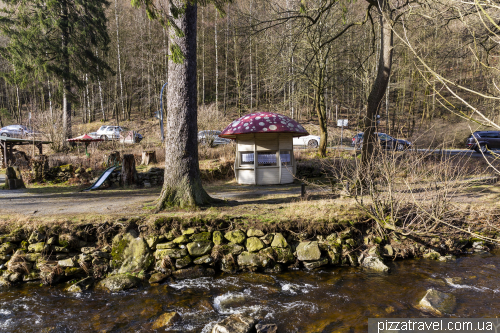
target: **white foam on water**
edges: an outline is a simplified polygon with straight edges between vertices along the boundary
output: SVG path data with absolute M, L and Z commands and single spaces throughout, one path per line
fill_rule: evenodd
M 287 303 L 280 303 L 281 306 L 286 309 L 305 308 L 306 308 L 306 312 L 310 312 L 313 313 L 318 312 L 318 306 L 315 304 L 311 302 L 297 301 L 293 301 L 295 302 Z
M 283 291 L 286 291 L 294 295 L 298 294 L 297 290 L 298 291 L 305 294 L 309 293 L 311 289 L 316 289 L 317 287 L 310 284 L 304 284 L 284 283 L 280 282 L 281 287 Z
M 446 281 L 450 286 L 459 289 L 469 289 L 481 292 L 488 292 L 499 293 L 500 291 L 499 289 L 493 289 L 486 287 L 481 287 L 471 286 L 467 285 L 455 284 L 451 282 Z
M 203 327 L 203 328 L 201 332 L 202 333 L 210 333 L 217 322 L 218 321 L 212 321 L 208 323 Z
M 0 323 L 0 328 L 9 328 L 11 326 L 12 320 L 13 319 L 8 319 L 2 322 L 1 320 Z
M 254 315 L 260 311 L 264 310 L 264 307 L 262 305 L 242 306 L 236 308 L 230 307 L 223 309 L 221 304 L 226 300 L 233 298 L 241 297 L 245 298 L 249 297 L 251 293 L 249 289 L 247 289 L 242 292 L 238 293 L 239 292 L 229 292 L 225 294 L 215 297 L 214 302 L 214 307 L 217 312 L 221 314 L 227 314 L 246 313 L 250 315 Z

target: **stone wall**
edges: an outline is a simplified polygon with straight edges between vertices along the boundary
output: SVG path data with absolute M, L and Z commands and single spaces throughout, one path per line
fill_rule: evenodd
M 371 230 L 362 230 L 352 227 L 322 235 L 315 235 L 287 231 L 268 233 L 256 228 L 227 230 L 218 230 L 202 226 L 182 229 L 154 228 L 121 222 L 113 225 L 86 226 L 73 232 L 35 230 L 29 233 L 21 230 L 0 236 L 0 289 L 22 282 L 35 281 L 50 285 L 61 282 L 79 281 L 68 286 L 68 291 L 81 291 L 92 287 L 112 291 L 116 291 L 136 287 L 145 282 L 158 283 L 168 278 L 182 279 L 213 275 L 218 271 L 234 274 L 240 271 L 275 273 L 293 269 L 311 270 L 332 266 L 362 266 L 367 269 L 385 272 L 390 269 L 384 262 L 409 255 L 444 261 L 455 260 L 449 253 L 457 254 L 466 251 L 484 252 L 489 250 L 484 242 L 476 240 L 448 240 L 434 239 L 426 246 L 400 236 L 381 238 Z M 92 235 L 82 230 L 94 230 Z

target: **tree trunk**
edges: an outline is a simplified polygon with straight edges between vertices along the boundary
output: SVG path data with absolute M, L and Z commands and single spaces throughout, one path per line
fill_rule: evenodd
M 63 65 L 63 73 L 64 77 L 62 81 L 63 89 L 63 134 L 64 132 L 63 140 L 64 140 L 63 145 L 66 145 L 67 141 L 65 139 L 68 139 L 72 137 L 72 127 L 71 120 L 72 114 L 70 98 L 71 92 L 71 87 L 69 79 L 70 74 L 69 53 L 68 47 L 69 39 L 68 14 L 68 5 L 66 1 L 62 1 L 61 4 L 62 17 L 63 17 L 61 29 L 62 33 L 61 37 L 62 41 Z
M 121 175 L 122 185 L 124 186 L 128 186 L 136 184 L 137 180 L 137 172 L 135 166 L 135 159 L 133 154 L 125 154 L 124 156 L 123 154 L 122 166 Z
M 377 76 L 374 83 L 368 98 L 367 113 L 364 122 L 364 130 L 362 152 L 362 164 L 368 167 L 372 158 L 376 142 L 375 131 L 377 118 L 376 117 L 388 85 L 391 70 L 393 53 L 393 33 L 391 25 L 392 13 L 387 0 L 378 0 L 379 4 L 378 9 L 380 17 L 380 22 L 381 28 L 380 35 L 380 51 Z
M 197 91 L 196 78 L 197 70 L 196 47 L 197 19 L 197 6 L 189 3 L 185 4 L 182 0 L 174 0 L 171 4 L 179 7 L 183 6 L 185 10 L 183 15 L 174 20 L 185 36 L 179 38 L 172 27 L 170 30 L 170 45 L 178 45 L 185 58 L 180 64 L 169 60 L 169 79 L 167 105 L 168 112 L 167 117 L 166 155 L 164 184 L 157 209 L 161 209 L 167 206 L 175 206 L 186 207 L 206 204 L 213 201 L 202 187 L 199 168 L 197 136 Z

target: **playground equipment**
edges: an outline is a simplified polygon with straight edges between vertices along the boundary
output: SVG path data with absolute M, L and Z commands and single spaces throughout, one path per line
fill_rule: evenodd
M 68 142 L 84 142 L 85 146 L 85 153 L 88 158 L 90 156 L 87 150 L 88 146 L 91 142 L 94 142 L 103 141 L 102 139 L 98 138 L 93 138 L 86 134 L 71 139 L 67 139 Z
M 119 165 L 115 165 L 115 166 L 110 167 L 104 171 L 104 172 L 97 180 L 92 186 L 81 191 L 89 191 L 97 189 L 101 186 L 104 182 L 112 173 L 116 168 L 120 167 Z

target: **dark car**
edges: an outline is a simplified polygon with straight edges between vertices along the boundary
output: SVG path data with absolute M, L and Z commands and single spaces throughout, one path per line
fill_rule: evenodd
M 374 133 L 378 135 L 378 141 L 383 149 L 390 149 L 400 151 L 407 149 L 412 147 L 412 143 L 406 140 L 398 139 L 392 137 L 384 133 Z M 352 139 L 351 145 L 357 148 L 361 148 L 363 141 L 363 134 L 362 132 L 355 135 Z
M 476 131 L 468 138 L 466 144 L 468 149 L 473 149 L 479 152 L 486 153 L 490 149 L 495 149 L 500 148 L 500 131 Z

